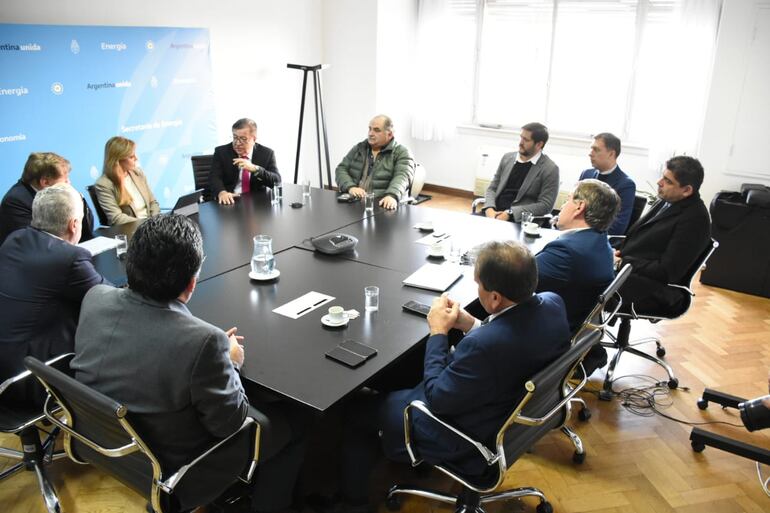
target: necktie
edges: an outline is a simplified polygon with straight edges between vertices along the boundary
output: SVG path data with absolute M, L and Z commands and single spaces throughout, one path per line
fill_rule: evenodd
M 241 172 L 242 174 L 241 178 L 242 180 L 242 193 L 246 193 L 250 192 L 250 172 L 246 168 L 242 168 Z M 242 154 L 241 158 L 248 160 L 248 156 Z

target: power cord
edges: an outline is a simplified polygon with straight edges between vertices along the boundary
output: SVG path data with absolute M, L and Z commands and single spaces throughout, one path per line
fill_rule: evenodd
M 634 374 L 615 378 L 612 383 L 631 378 L 636 378 L 650 383 L 644 386 L 629 387 L 616 392 L 613 389 L 613 394 L 619 398 L 621 406 L 627 411 L 635 415 L 643 417 L 651 417 L 657 415 L 672 421 L 689 426 L 699 426 L 717 424 L 722 424 L 742 428 L 743 425 L 724 421 L 712 421 L 696 422 L 678 418 L 668 414 L 663 411 L 673 405 L 673 398 L 667 381 L 658 381 L 649 375 Z M 679 387 L 676 389 L 687 392 L 691 390 L 687 387 Z

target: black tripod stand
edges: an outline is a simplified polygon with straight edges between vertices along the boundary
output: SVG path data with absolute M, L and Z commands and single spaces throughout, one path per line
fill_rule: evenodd
M 323 172 L 321 156 L 321 138 L 319 130 L 319 118 L 323 131 L 323 140 L 324 146 L 327 177 L 327 188 L 331 188 L 332 184 L 329 153 L 327 129 L 323 105 L 321 89 L 320 70 L 330 67 L 325 64 L 311 65 L 287 64 L 288 68 L 303 70 L 303 83 L 301 97 L 298 136 L 294 177 L 294 183 L 298 183 L 298 176 L 302 135 L 308 73 L 312 71 L 313 77 L 314 96 L 315 104 L 315 118 L 317 142 L 318 170 L 320 187 L 324 188 Z

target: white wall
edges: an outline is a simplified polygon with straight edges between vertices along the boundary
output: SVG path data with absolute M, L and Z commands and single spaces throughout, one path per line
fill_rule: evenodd
M 230 126 L 239 117 L 252 117 L 259 125 L 258 140 L 276 151 L 278 163 L 285 180 L 293 178 L 302 73 L 285 68 L 288 62 L 313 64 L 321 61 L 322 22 L 320 0 L 229 0 L 217 3 L 204 0 L 135 0 L 130 2 L 75 0 L 39 0 L 32 2 L 5 1 L 0 12 L 0 22 L 38 24 L 201 27 L 210 29 L 212 73 L 217 115 L 217 132 L 223 144 L 230 139 Z M 303 143 L 302 168 L 315 167 L 315 148 L 307 138 Z M 84 144 L 103 144 L 98 141 L 84 141 Z

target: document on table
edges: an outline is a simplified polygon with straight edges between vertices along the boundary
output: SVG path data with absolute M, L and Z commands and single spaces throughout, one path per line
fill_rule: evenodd
M 434 236 L 435 232 L 427 235 L 415 241 L 418 244 L 427 245 L 425 246 L 430 246 L 435 243 L 442 242 L 449 238 L 452 235 L 448 233 L 444 233 L 439 236 Z
M 460 266 L 452 263 L 436 264 L 426 263 L 403 281 L 404 285 L 435 291 L 442 292 L 449 288 L 455 281 L 462 276 L 462 270 Z
M 94 256 L 117 247 L 117 241 L 113 238 L 99 236 L 90 240 L 79 243 L 78 246 L 87 250 Z
M 313 291 L 311 291 L 285 304 L 274 309 L 273 312 L 293 319 L 297 319 L 302 316 L 332 301 L 335 297 Z

